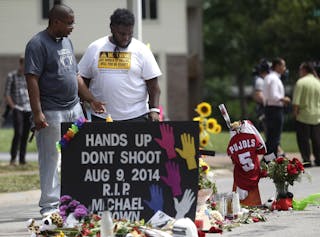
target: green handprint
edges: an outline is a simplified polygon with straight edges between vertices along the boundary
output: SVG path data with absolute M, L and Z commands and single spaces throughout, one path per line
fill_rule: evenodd
M 190 134 L 182 133 L 181 136 L 182 150 L 178 148 L 175 149 L 179 154 L 182 158 L 186 160 L 187 164 L 189 170 L 196 169 L 197 167 L 197 165 L 195 157 L 196 151 L 195 153 L 194 138 Z

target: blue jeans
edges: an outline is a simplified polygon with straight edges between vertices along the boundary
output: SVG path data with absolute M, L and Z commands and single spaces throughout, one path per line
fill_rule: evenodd
M 41 207 L 40 214 L 50 209 L 55 209 L 59 203 L 60 195 L 60 178 L 59 174 L 60 158 L 60 154 L 56 148 L 56 142 L 61 139 L 61 122 L 75 122 L 79 117 L 84 117 L 82 109 L 79 103 L 72 108 L 68 110 L 54 111 L 43 111 L 49 126 L 43 129 L 40 129 L 36 134 L 36 139 L 38 151 L 38 157 L 40 176 L 40 181 L 41 195 L 39 203 L 40 209 Z

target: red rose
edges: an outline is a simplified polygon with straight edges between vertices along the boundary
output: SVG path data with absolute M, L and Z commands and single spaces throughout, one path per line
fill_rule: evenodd
M 198 237 L 205 237 L 206 234 L 204 234 L 206 233 L 200 230 L 198 230 Z
M 255 217 L 252 217 L 252 221 L 255 222 L 259 222 L 260 221 L 259 218 Z
M 275 162 L 279 164 L 282 164 L 284 162 L 284 158 L 283 157 L 279 157 L 275 159 Z
M 82 228 L 81 234 L 84 236 L 88 236 L 92 233 L 91 232 L 89 229 L 85 228 L 83 230 Z
M 296 158 L 293 158 L 293 162 L 294 162 L 299 172 L 300 171 L 304 171 L 304 167 L 302 163 L 300 162 L 301 161 Z
M 89 226 L 89 228 L 94 228 L 94 226 L 95 228 L 94 223 L 90 223 Z
M 98 221 L 102 219 L 101 218 L 99 215 L 95 214 L 93 214 L 92 218 L 94 221 Z
M 206 171 L 208 168 L 208 166 L 202 166 L 202 171 Z
M 287 166 L 287 170 L 289 175 L 294 175 L 298 174 L 298 171 L 295 165 L 291 164 L 288 164 Z
M 268 177 L 268 173 L 267 170 L 263 169 L 262 171 L 261 169 L 260 176 L 261 177 Z
M 208 232 L 211 233 L 222 233 L 222 229 L 214 227 L 213 225 L 209 230 Z

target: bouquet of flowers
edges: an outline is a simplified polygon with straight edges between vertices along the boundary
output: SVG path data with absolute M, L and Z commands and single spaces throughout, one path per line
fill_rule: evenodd
M 199 116 L 193 118 L 193 121 L 198 121 L 199 123 L 200 134 L 199 135 L 200 143 L 200 147 L 204 148 L 205 147 L 209 144 L 210 140 L 210 134 L 216 134 L 221 132 L 221 126 L 217 121 L 215 118 L 208 118 L 211 114 L 212 113 L 212 109 L 210 104 L 206 102 L 201 102 L 203 103 L 198 104 L 195 110 L 198 114 Z
M 277 196 L 277 200 L 284 198 L 288 198 L 292 200 L 293 194 L 287 191 L 289 185 L 293 186 L 295 181 L 300 181 L 303 173 L 304 175 L 304 167 L 302 163 L 296 158 L 290 159 L 286 157 L 279 157 L 266 164 L 266 163 L 262 162 L 261 165 L 262 166 L 261 175 L 264 177 L 268 177 L 273 180 L 276 187 Z
M 291 159 L 284 157 L 279 157 L 267 164 L 263 163 L 264 167 L 262 168 L 262 172 L 264 176 L 268 177 L 273 180 L 274 184 L 281 183 L 286 183 L 290 185 L 293 185 L 295 181 L 299 181 L 301 180 L 301 176 L 304 172 L 304 167 L 302 163 L 296 158 Z

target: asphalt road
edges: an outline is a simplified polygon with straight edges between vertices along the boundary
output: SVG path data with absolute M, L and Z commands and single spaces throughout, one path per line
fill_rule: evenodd
M 320 230 L 319 219 L 320 221 L 320 210 L 319 206 L 309 206 L 303 211 L 284 211 L 267 214 L 267 222 L 262 222 L 251 224 L 245 224 L 239 227 L 234 228 L 231 232 L 224 232 L 222 236 L 273 236 L 289 237 L 302 236 L 319 236 Z M 37 204 L 39 199 L 40 193 L 39 189 L 34 191 L 11 193 L 4 193 L 0 194 L 0 236 L 13 237 L 18 237 L 22 236 L 29 237 L 30 235 L 27 230 L 26 226 L 26 222 L 29 218 L 33 218 L 40 222 L 41 218 Z M 217 187 L 219 192 L 229 192 L 232 187 L 233 178 L 230 169 L 224 169 L 223 167 L 230 168 L 231 164 L 229 159 L 223 155 L 218 155 L 207 160 L 211 165 L 220 167 L 215 173 Z M 297 200 L 304 198 L 311 194 L 320 193 L 320 167 L 313 167 L 306 170 L 312 178 L 311 182 L 304 177 L 301 182 L 296 184 L 289 189 Z M 260 180 L 260 189 L 261 197 L 263 202 L 275 194 L 275 189 L 273 183 L 267 179 Z M 212 235 L 207 235 L 207 237 L 216 236 L 216 234 Z

